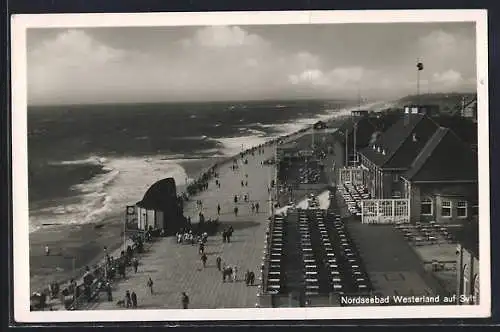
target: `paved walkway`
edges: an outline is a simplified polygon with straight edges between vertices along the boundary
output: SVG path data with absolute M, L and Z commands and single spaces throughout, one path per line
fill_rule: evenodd
M 355 242 L 374 288 L 374 292 L 383 296 L 402 295 L 436 295 L 440 290 L 435 288 L 436 286 L 423 275 L 423 268 L 422 263 L 416 254 L 401 235 L 396 232 L 392 225 L 372 225 L 362 224 L 358 221 L 349 221 L 348 228 L 352 238 Z
M 91 305 L 86 309 L 118 309 L 116 302 L 123 298 L 127 290 L 136 292 L 138 299 L 138 307 L 144 309 L 181 308 L 181 292 L 186 292 L 190 299 L 189 308 L 233 308 L 256 307 L 258 286 L 246 286 L 244 281 L 223 283 L 221 275 L 215 265 L 216 256 L 220 256 L 225 264 L 238 266 L 239 280 L 243 279 L 246 269 L 254 271 L 258 282 L 263 253 L 265 233 L 269 216 L 268 187 L 272 166 L 261 166 L 261 161 L 272 156 L 274 152 L 273 147 L 266 147 L 264 155 L 247 156 L 248 164 L 239 163 L 240 169 L 235 172 L 230 169 L 229 164 L 221 166 L 219 171 L 220 175 L 221 188 L 217 188 L 213 179 L 209 185 L 209 189 L 192 200 L 203 200 L 203 211 L 206 218 L 215 217 L 217 204 L 221 204 L 222 209 L 220 218 L 221 228 L 231 224 L 235 230 L 230 243 L 222 243 L 222 236 L 210 237 L 205 247 L 208 258 L 207 267 L 203 270 L 198 253 L 198 246 L 176 244 L 174 237 L 165 238 L 153 244 L 151 251 L 142 257 L 137 275 L 129 269 L 127 279 L 113 284 L 113 302 L 106 301 L 106 295 L 102 292 L 100 301 Z M 260 202 L 259 214 L 251 212 L 250 203 L 238 203 L 239 213 L 235 218 L 233 211 L 234 206 L 233 199 L 235 194 L 242 195 L 249 192 L 250 200 Z M 193 222 L 197 222 L 198 210 L 194 201 L 186 205 L 185 214 L 191 216 Z M 153 279 L 155 294 L 151 295 L 146 285 L 149 277 Z M 248 187 L 241 187 L 241 180 L 248 181 Z

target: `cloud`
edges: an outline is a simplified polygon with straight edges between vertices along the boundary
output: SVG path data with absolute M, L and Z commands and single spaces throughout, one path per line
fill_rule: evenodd
M 457 33 L 452 34 L 443 30 L 435 30 L 419 39 L 418 46 L 418 51 L 417 55 L 424 63 L 424 69 L 433 72 L 437 72 L 442 71 L 447 68 L 460 68 L 468 74 L 472 76 L 476 69 L 475 39 L 473 36 Z
M 446 85 L 447 86 L 456 86 L 463 82 L 462 74 L 454 70 L 447 70 L 447 71 L 440 73 L 434 73 L 433 76 L 433 82 Z
M 329 71 L 324 72 L 318 69 L 309 69 L 302 72 L 300 74 L 290 75 L 288 80 L 293 84 L 301 84 L 319 86 L 333 90 L 341 90 L 341 91 L 357 89 L 358 86 L 365 85 L 370 88 L 371 88 L 374 82 L 376 71 L 363 68 L 359 66 L 354 66 L 352 67 L 337 67 Z
M 104 65 L 113 61 L 117 61 L 121 59 L 125 56 L 125 51 L 113 48 L 98 42 L 82 30 L 68 30 L 59 34 L 53 39 L 45 42 L 31 54 L 33 58 L 40 62 L 56 63 L 63 66 L 84 66 L 89 64 L 94 65 Z
M 457 50 L 458 43 L 460 43 L 456 36 L 446 32 L 442 30 L 436 30 L 425 36 L 421 37 L 420 41 L 421 47 L 425 50 L 432 50 L 437 51 L 448 54 L 449 52 L 453 52 Z
M 321 70 L 317 69 L 309 69 L 304 71 L 297 75 L 290 75 L 289 77 L 289 81 L 293 84 L 301 84 L 306 83 L 304 84 L 319 85 L 324 85 L 328 84 L 328 80 L 322 72 Z
M 183 45 L 188 47 L 199 46 L 219 48 L 246 46 L 265 46 L 267 41 L 255 34 L 250 34 L 243 29 L 237 26 L 210 26 L 198 29 L 193 37 L 182 41 Z
M 287 35 L 284 27 L 270 34 L 266 34 L 266 29 L 255 30 L 250 27 L 228 26 L 212 26 L 181 30 L 182 32 L 167 34 L 161 42 L 144 34 L 144 40 L 116 38 L 110 32 L 101 36 L 96 29 L 75 29 L 63 30 L 39 40 L 28 50 L 28 103 L 62 103 L 130 101 L 145 102 L 267 98 L 292 97 L 298 95 L 310 97 L 355 97 L 359 88 L 363 96 L 374 97 L 412 93 L 416 92 L 415 71 L 412 55 L 422 54 L 425 68 L 421 75 L 421 85 L 447 89 L 473 85 L 468 77 L 475 77 L 474 61 L 470 51 L 473 39 L 462 35 L 436 30 L 404 45 L 411 53 L 389 53 L 384 61 L 372 61 L 372 52 L 360 53 L 340 59 L 345 50 L 340 51 L 336 46 L 346 44 L 339 40 L 333 46 L 312 44 L 303 36 Z M 387 45 L 374 44 L 374 50 Z

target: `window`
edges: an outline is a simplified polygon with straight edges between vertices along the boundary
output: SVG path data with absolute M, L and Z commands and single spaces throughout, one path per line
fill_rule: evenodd
M 395 173 L 394 175 L 393 173 L 393 182 L 397 183 L 398 181 L 399 183 L 399 178 L 400 178 L 399 174 Z
M 392 193 L 392 197 L 395 198 L 401 198 L 401 192 L 396 190 L 395 189 Z
M 451 201 L 442 201 L 441 212 L 441 216 L 444 217 L 451 217 L 452 215 L 451 211 L 452 205 Z
M 425 197 L 421 202 L 421 215 L 433 215 L 433 202 L 431 198 L 427 197 Z
M 458 201 L 457 204 L 457 216 L 461 218 L 466 218 L 467 216 L 468 211 L 467 210 L 467 202 L 465 201 Z

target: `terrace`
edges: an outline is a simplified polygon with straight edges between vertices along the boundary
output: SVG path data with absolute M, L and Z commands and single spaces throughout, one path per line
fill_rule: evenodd
M 351 215 L 357 216 L 361 216 L 361 200 L 370 199 L 371 195 L 369 193 L 367 188 L 363 185 L 354 185 L 349 182 L 341 184 L 337 187 L 340 194 L 343 198 Z
M 275 216 L 270 222 L 265 244 L 262 273 L 262 294 L 267 294 L 275 297 L 271 301 L 273 307 L 286 305 L 278 300 L 293 294 L 301 294 L 307 299 L 330 296 L 334 293 L 341 294 L 365 294 L 371 291 L 372 287 L 359 255 L 356 247 L 338 214 L 331 208 L 324 210 L 314 208 L 309 210 L 301 209 L 291 209 L 286 217 L 282 216 Z M 330 200 L 335 201 L 334 194 Z M 302 300 L 299 305 L 305 305 Z M 285 250 L 287 255 L 282 255 Z M 287 306 L 293 305 L 289 302 Z

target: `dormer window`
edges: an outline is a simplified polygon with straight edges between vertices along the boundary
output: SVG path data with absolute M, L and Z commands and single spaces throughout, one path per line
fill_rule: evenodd
M 418 141 L 416 133 L 413 133 L 412 137 L 412 141 L 415 142 L 417 142 Z
M 375 152 L 376 148 L 376 145 L 373 145 L 373 149 Z
M 386 155 L 386 152 L 384 148 L 382 151 L 383 156 L 384 155 Z
M 381 151 L 380 145 L 377 149 L 378 150 L 376 151 L 380 153 Z

